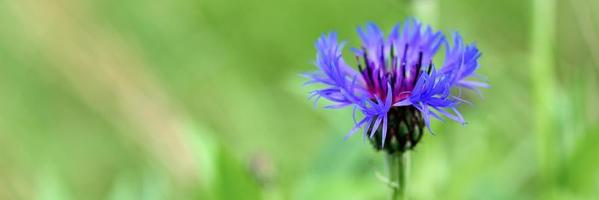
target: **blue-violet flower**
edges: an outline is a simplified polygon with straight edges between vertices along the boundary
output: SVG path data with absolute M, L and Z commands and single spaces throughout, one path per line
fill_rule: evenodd
M 425 26 L 413 19 L 405 22 L 402 27 L 398 22 L 387 36 L 372 22 L 357 29 L 362 42 L 361 48 L 352 48 L 358 70 L 353 69 L 345 62 L 342 53 L 345 42 L 338 42 L 336 33 L 323 34 L 316 43 L 317 55 L 315 64 L 320 70 L 303 75 L 309 79 L 306 84 L 321 84 L 326 87 L 311 92 L 310 98 L 315 97 L 315 104 L 322 97 L 334 103 L 325 108 L 336 108 L 353 107 L 354 126 L 345 138 L 350 136 L 358 130 L 363 128 L 363 135 L 371 140 L 378 150 L 384 149 L 390 153 L 412 149 L 420 141 L 425 126 L 430 130 L 430 117 L 443 121 L 443 117 L 465 124 L 464 120 L 457 108 L 459 104 L 470 103 L 461 98 L 463 88 L 480 93 L 479 88 L 489 87 L 484 81 L 471 80 L 475 78 L 481 79 L 474 73 L 479 67 L 478 60 L 481 54 L 475 44 L 465 44 L 458 33 L 454 33 L 451 44 L 440 31 L 433 31 L 430 26 Z M 436 57 L 440 47 L 444 47 L 445 58 L 438 69 L 434 62 L 438 62 Z M 362 113 L 363 118 L 356 120 L 356 111 Z

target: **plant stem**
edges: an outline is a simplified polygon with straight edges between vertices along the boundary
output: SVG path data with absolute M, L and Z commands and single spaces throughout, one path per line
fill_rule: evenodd
M 407 199 L 406 191 L 407 187 L 407 176 L 409 172 L 409 152 L 400 153 L 402 152 L 397 152 L 393 154 L 386 154 L 386 161 L 388 173 L 389 181 L 389 186 L 391 190 L 390 196 L 390 200 Z
M 539 165 L 539 186 L 544 190 L 550 190 L 550 188 L 555 182 L 554 172 L 555 168 L 554 164 L 555 160 L 555 149 L 556 139 L 554 138 L 555 132 L 556 117 L 554 100 L 556 96 L 555 92 L 556 88 L 554 54 L 556 4 L 556 0 L 534 0 L 532 8 L 532 19 L 533 21 L 531 35 L 531 68 L 530 72 L 531 76 L 533 98 L 535 107 L 534 128 L 536 133 L 537 147 L 537 154 Z
M 438 25 L 438 14 L 439 6 L 437 0 L 412 0 L 411 11 L 412 9 L 412 15 L 413 15 L 423 22 L 432 26 L 435 27 Z

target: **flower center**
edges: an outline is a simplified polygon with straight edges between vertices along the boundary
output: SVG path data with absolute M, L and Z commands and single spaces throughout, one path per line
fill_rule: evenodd
M 404 48 L 397 49 L 396 46 L 391 45 L 386 48 L 383 44 L 378 48 L 369 48 L 363 47 L 361 51 L 362 55 L 356 55 L 359 70 L 368 90 L 373 98 L 378 97 L 385 100 L 388 89 L 392 90 L 393 98 L 393 104 L 409 97 L 418 79 L 423 72 L 429 74 L 433 65 L 431 58 L 426 58 L 422 50 L 411 51 L 408 44 L 405 44 Z

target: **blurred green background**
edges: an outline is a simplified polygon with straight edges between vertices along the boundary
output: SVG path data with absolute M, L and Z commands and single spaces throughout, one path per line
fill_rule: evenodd
M 459 30 L 467 42 L 476 42 L 483 53 L 480 73 L 488 78 L 492 88 L 485 90 L 483 99 L 470 95 L 475 104 L 460 108 L 468 121 L 466 126 L 436 121 L 432 125 L 437 135 L 427 134 L 412 155 L 409 194 L 412 199 L 599 199 L 599 12 L 599 0 L 506 0 L 502 1 L 398 0 L 349 1 L 341 0 L 175 0 L 171 1 L 117 0 L 0 0 L 0 199 L 386 199 L 388 190 L 378 177 L 384 175 L 383 158 L 358 136 L 343 142 L 343 137 L 352 126 L 351 110 L 326 110 L 314 107 L 307 99 L 308 88 L 301 86 L 304 80 L 297 74 L 316 69 L 311 63 L 315 57 L 314 42 L 321 33 L 334 30 L 352 46 L 359 45 L 355 27 L 372 20 L 388 31 L 393 24 L 411 16 L 417 16 L 447 33 Z

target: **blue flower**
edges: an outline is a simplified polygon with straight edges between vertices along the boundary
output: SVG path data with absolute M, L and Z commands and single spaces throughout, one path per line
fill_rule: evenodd
M 453 33 L 452 44 L 447 40 L 444 34 L 414 20 L 407 20 L 403 25 L 397 24 L 387 36 L 375 24 L 371 23 L 357 29 L 362 42 L 361 48 L 351 48 L 357 63 L 357 71 L 346 63 L 342 54 L 345 42 L 339 42 L 336 33 L 323 34 L 316 43 L 317 54 L 315 64 L 320 70 L 304 74 L 309 80 L 305 84 L 322 84 L 323 88 L 312 91 L 310 96 L 317 103 L 320 98 L 324 98 L 333 103 L 325 108 L 335 108 L 353 107 L 355 125 L 346 138 L 361 129 L 374 142 L 378 149 L 391 145 L 387 150 L 394 151 L 402 151 L 413 148 L 422 135 L 424 125 L 430 130 L 430 117 L 440 120 L 446 118 L 464 124 L 465 122 L 457 107 L 468 101 L 461 99 L 462 89 L 467 89 L 480 93 L 479 89 L 489 86 L 474 73 L 479 67 L 478 60 L 481 54 L 475 44 L 465 44 L 458 33 Z M 439 65 L 433 63 L 441 47 L 445 48 L 445 57 L 443 63 Z M 356 120 L 358 110 L 362 115 L 362 119 Z

